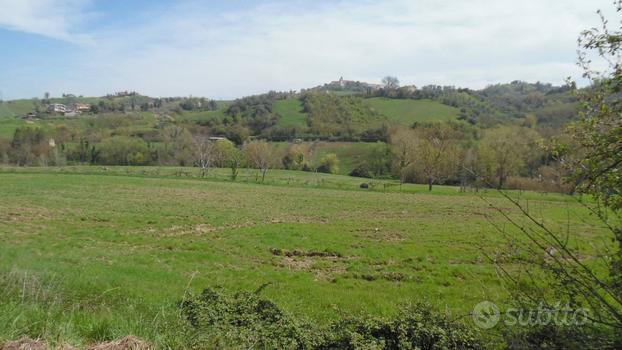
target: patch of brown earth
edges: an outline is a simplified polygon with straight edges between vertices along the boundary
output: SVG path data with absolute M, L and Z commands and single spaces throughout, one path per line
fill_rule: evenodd
M 86 348 L 88 350 L 151 350 L 152 348 L 149 344 L 133 336 L 127 336 L 127 337 L 114 341 L 93 345 Z M 41 340 L 35 340 L 28 338 L 19 339 L 21 340 L 8 342 L 0 346 L 0 350 L 44 350 L 53 349 Z M 61 350 L 78 350 L 74 347 L 69 345 L 61 345 L 63 346 L 58 346 L 54 349 Z
M 382 242 L 397 243 L 405 241 L 406 239 L 402 234 L 395 232 L 387 232 L 381 228 L 377 227 L 376 228 L 360 229 L 356 229 L 356 236 L 360 238 L 373 241 Z
M 152 348 L 149 344 L 135 337 L 131 336 L 128 336 L 119 340 L 106 343 L 104 343 L 89 347 L 88 350 L 151 350 Z
M 15 341 L 8 342 L 0 346 L 0 350 L 48 350 L 47 345 L 43 342 L 39 340 L 35 340 L 28 338 L 22 338 L 22 339 Z
M 346 268 L 343 263 L 346 259 L 340 253 L 327 250 L 323 251 L 313 251 L 295 250 L 291 251 L 273 248 L 269 250 L 274 256 L 279 258 L 279 262 L 273 263 L 276 266 L 290 270 L 310 272 L 314 274 L 316 280 L 330 281 L 334 281 L 336 276 L 346 274 Z

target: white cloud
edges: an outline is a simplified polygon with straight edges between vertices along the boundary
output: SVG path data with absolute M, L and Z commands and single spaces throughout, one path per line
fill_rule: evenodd
M 84 8 L 89 0 L 0 0 L 0 26 L 8 29 L 37 34 L 53 38 L 76 43 L 83 43 L 88 41 L 88 35 L 74 33 L 72 28 L 89 16 L 84 12 Z
M 343 76 L 349 79 L 377 82 L 386 74 L 398 75 L 403 83 L 428 84 L 447 84 L 479 88 L 491 83 L 517 80 L 560 82 L 569 75 L 577 76 L 575 61 L 576 39 L 581 30 L 599 24 L 595 9 L 611 7 L 610 0 L 544 0 L 476 0 L 467 2 L 420 0 L 344 1 L 313 4 L 305 1 L 270 2 L 234 12 L 212 13 L 210 5 L 200 1 L 179 3 L 172 8 L 135 27 L 103 30 L 88 33 L 95 44 L 86 49 L 80 67 L 75 67 L 58 89 L 76 91 L 87 94 L 101 94 L 119 89 L 133 89 L 149 95 L 201 95 L 219 98 L 230 98 L 274 89 L 285 90 L 309 87 Z M 72 35 L 70 22 L 61 25 L 47 24 L 48 29 L 40 29 L 28 23 L 20 25 L 32 32 L 48 31 L 61 38 Z

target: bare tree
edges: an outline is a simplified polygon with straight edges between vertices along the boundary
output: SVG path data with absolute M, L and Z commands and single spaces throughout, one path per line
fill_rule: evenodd
M 217 156 L 216 151 L 215 143 L 210 140 L 205 136 L 201 135 L 195 137 L 196 147 L 197 164 L 202 170 L 202 177 L 206 177 L 208 173 L 209 168 L 213 165 Z
M 400 83 L 397 77 L 393 76 L 385 76 L 382 80 L 383 85 L 388 89 L 396 89 L 399 87 Z

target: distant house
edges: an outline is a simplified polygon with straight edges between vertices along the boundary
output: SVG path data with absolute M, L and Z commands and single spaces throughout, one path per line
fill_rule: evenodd
M 81 113 L 84 112 L 89 112 L 91 109 L 91 105 L 86 103 L 75 103 L 73 106 L 73 110 Z
M 55 104 L 50 104 L 48 107 L 48 111 L 54 113 L 64 113 L 68 111 L 67 105 L 54 103 Z

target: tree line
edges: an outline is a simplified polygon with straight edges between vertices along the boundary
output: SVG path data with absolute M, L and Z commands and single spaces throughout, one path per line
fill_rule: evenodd
M 189 129 L 180 125 L 165 123 L 154 130 L 138 130 L 131 120 L 114 116 L 104 119 L 96 119 L 86 132 L 79 132 L 62 125 L 49 130 L 34 126 L 19 127 L 11 139 L 0 139 L 0 159 L 2 163 L 23 166 L 60 166 L 68 164 L 132 165 L 189 166 L 201 167 L 206 174 L 210 167 L 230 167 L 235 179 L 235 168 L 248 167 L 260 169 L 264 179 L 268 170 L 274 168 L 332 173 L 338 173 L 340 159 L 334 153 L 319 157 L 315 149 L 316 142 L 274 143 L 251 137 L 247 134 L 231 138 L 211 137 L 200 129 Z M 365 148 L 349 170 L 351 176 L 371 178 L 397 179 L 402 183 L 425 183 L 431 191 L 434 185 L 445 184 L 475 187 L 517 188 L 561 191 L 569 189 L 563 182 L 563 170 L 558 160 L 562 154 L 569 156 L 569 148 L 563 150 L 553 147 L 554 141 L 544 137 L 530 125 L 505 125 L 483 130 L 468 124 L 456 122 L 418 123 L 410 127 L 383 127 L 379 132 L 383 140 Z M 258 103 L 247 106 L 248 113 L 260 113 L 263 107 Z

